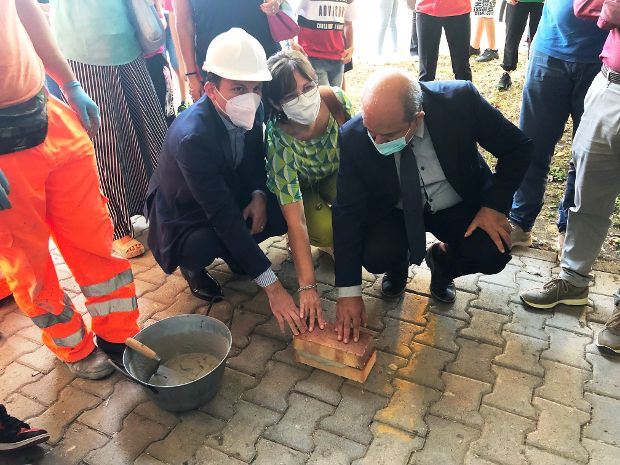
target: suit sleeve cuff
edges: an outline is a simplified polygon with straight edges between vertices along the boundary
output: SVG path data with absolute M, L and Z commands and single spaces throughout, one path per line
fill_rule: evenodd
M 267 268 L 264 272 L 254 279 L 255 283 L 259 285 L 262 289 L 276 282 L 278 279 L 277 277 L 271 268 Z
M 361 285 L 355 285 L 357 286 L 339 287 L 338 290 L 338 296 L 339 298 L 348 297 L 361 297 L 362 295 L 362 290 Z

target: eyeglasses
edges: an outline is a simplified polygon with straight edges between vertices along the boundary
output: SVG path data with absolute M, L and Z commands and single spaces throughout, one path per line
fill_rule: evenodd
M 286 96 L 281 100 L 283 104 L 294 104 L 298 103 L 301 95 L 305 95 L 309 97 L 313 97 L 318 90 L 318 83 L 314 81 L 311 81 L 305 84 L 300 95 L 295 94 L 294 96 L 290 94 Z

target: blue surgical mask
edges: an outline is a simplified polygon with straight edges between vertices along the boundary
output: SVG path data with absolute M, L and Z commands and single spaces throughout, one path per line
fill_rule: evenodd
M 405 148 L 408 143 L 406 137 L 410 131 L 411 127 L 410 127 L 405 134 L 401 137 L 397 139 L 383 143 L 379 144 L 376 143 L 368 130 L 368 135 L 373 144 L 381 155 L 388 156 L 401 151 Z

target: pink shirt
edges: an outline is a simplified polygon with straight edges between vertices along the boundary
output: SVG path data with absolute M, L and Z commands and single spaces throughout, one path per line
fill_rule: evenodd
M 433 16 L 441 17 L 454 16 L 466 14 L 471 12 L 471 0 L 417 0 L 416 11 Z
M 610 69 L 620 74 L 620 30 L 614 27 L 610 32 L 605 43 L 600 57 L 603 63 Z M 598 20 L 603 6 L 604 0 L 574 0 L 574 12 L 577 17 L 587 19 Z

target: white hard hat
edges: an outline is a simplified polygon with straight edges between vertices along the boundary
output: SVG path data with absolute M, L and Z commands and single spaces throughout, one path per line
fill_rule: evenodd
M 267 65 L 266 54 L 261 44 L 256 39 L 241 28 L 233 28 L 214 38 L 208 48 L 205 61 L 202 70 L 213 73 L 223 78 L 241 81 L 271 81 L 272 77 Z

